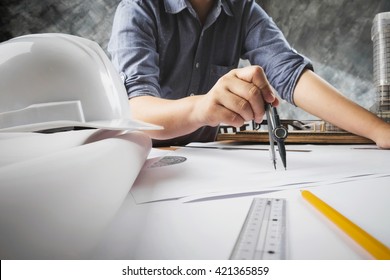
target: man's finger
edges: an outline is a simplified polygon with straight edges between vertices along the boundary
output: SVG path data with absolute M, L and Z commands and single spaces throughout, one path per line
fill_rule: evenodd
M 235 73 L 235 74 L 238 78 L 250 83 L 252 83 L 258 87 L 265 102 L 270 103 L 274 103 L 274 102 L 276 98 L 265 74 L 263 70 L 260 66 L 248 66 L 250 67 L 246 67 L 238 69 Z

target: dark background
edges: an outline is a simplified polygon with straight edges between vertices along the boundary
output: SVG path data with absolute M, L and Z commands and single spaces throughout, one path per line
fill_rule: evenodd
M 298 51 L 312 59 L 316 72 L 340 90 L 347 96 L 367 108 L 371 108 L 375 101 L 375 91 L 372 80 L 372 53 L 371 30 L 373 18 L 377 13 L 390 10 L 390 0 L 257 0 L 271 16 L 284 33 L 292 46 Z M 73 34 L 96 41 L 105 51 L 109 39 L 114 12 L 119 0 L 1 0 L 0 7 L 0 42 L 16 36 L 34 33 L 56 32 Z M 281 111 L 282 117 L 306 119 L 312 118 L 294 107 L 285 105 Z

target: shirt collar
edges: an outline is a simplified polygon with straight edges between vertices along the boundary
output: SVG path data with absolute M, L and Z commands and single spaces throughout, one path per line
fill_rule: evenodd
M 171 13 L 174 14 L 178 13 L 189 6 L 189 5 L 186 0 L 164 0 L 165 9 L 167 13 Z M 223 9 L 226 14 L 230 16 L 233 16 L 233 14 L 227 0 L 218 0 L 217 5 L 217 7 L 221 5 Z
M 185 0 L 164 0 L 165 9 L 167 13 L 171 13 L 174 14 L 178 13 L 184 9 L 187 8 L 187 4 Z
M 222 5 L 222 7 L 224 11 L 228 16 L 232 16 L 234 15 L 231 9 L 229 3 L 230 5 L 230 1 L 224 0 L 219 0 L 219 5 Z

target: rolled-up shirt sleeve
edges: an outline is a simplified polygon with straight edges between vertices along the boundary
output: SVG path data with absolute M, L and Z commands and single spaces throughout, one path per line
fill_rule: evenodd
M 261 66 L 264 70 L 269 81 L 278 93 L 281 98 L 294 105 L 293 94 L 297 81 L 305 68 L 313 70 L 312 62 L 303 55 L 297 53 L 289 44 L 280 30 L 269 16 L 257 5 L 252 5 L 247 21 L 245 35 L 243 50 L 243 58 L 248 59 L 252 64 Z
M 159 72 L 158 63 L 159 59 L 159 55 L 156 51 L 156 41 L 157 35 L 155 34 L 156 24 L 153 20 L 154 16 L 152 11 L 138 5 L 142 5 L 142 1 L 122 1 L 118 6 L 115 15 L 113 25 L 112 32 L 108 46 L 108 52 L 110 53 L 112 62 L 121 76 L 128 94 L 129 98 L 146 95 L 160 97 Z

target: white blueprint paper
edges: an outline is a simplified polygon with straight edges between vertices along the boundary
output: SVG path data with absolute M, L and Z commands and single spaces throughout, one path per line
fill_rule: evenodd
M 139 203 L 179 198 L 196 195 L 211 196 L 221 193 L 232 193 L 237 195 L 242 194 L 302 187 L 323 185 L 369 177 L 386 176 L 390 174 L 389 158 L 390 150 L 380 150 L 372 145 L 360 146 L 344 145 L 287 145 L 287 171 L 283 167 L 279 159 L 276 171 L 271 162 L 267 145 L 258 145 L 259 150 L 239 149 L 228 150 L 224 149 L 211 149 L 209 145 L 202 148 L 191 148 L 187 147 L 173 151 L 166 155 L 172 157 L 183 157 L 187 160 L 181 163 L 152 168 L 145 166 L 141 171 L 131 190 L 134 199 Z

